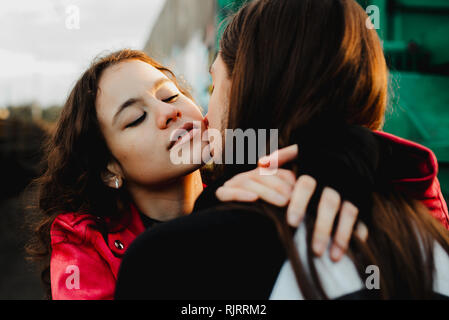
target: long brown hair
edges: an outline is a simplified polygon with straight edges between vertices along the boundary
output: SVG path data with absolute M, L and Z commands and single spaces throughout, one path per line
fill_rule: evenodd
M 124 61 L 133 59 L 145 62 L 159 70 L 172 80 L 182 93 L 190 97 L 188 93 L 180 87 L 173 73 L 149 57 L 143 52 L 135 50 L 124 49 L 96 59 L 75 84 L 64 106 L 54 131 L 46 141 L 44 149 L 44 161 L 45 172 L 31 183 L 30 190 L 36 190 L 36 197 L 32 227 L 33 236 L 29 242 L 26 249 L 31 259 L 41 264 L 42 269 L 41 276 L 49 298 L 51 297 L 49 276 L 51 247 L 50 231 L 52 223 L 59 214 L 67 212 L 88 213 L 113 222 L 122 217 L 125 211 L 129 210 L 130 198 L 124 187 L 118 190 L 107 187 L 101 177 L 113 156 L 107 146 L 98 123 L 95 106 L 99 87 L 99 82 L 103 72 L 109 67 Z M 108 225 L 104 225 L 102 232 L 107 233 Z
M 300 142 L 299 165 L 293 166 L 297 173 L 303 173 L 301 165 L 309 156 L 309 166 L 314 167 L 314 161 L 324 160 L 323 165 L 337 163 L 364 185 L 372 177 L 373 183 L 368 184 L 363 194 L 355 189 L 366 201 L 362 203 L 359 218 L 369 226 L 369 240 L 364 244 L 354 236 L 349 247 L 362 279 L 367 265 L 377 265 L 381 271 L 381 288 L 377 293 L 379 298 L 432 298 L 433 274 L 433 244 L 436 239 L 449 254 L 449 237 L 447 232 L 428 212 L 421 204 L 396 191 L 387 183 L 376 189 L 377 170 L 383 153 L 372 132 L 382 127 L 387 104 L 388 72 L 380 42 L 376 31 L 365 27 L 368 17 L 363 9 L 353 0 L 254 0 L 242 8 L 232 19 L 224 31 L 220 46 L 220 53 L 232 82 L 227 129 L 278 129 L 280 147 Z M 292 239 L 293 231 L 286 225 L 285 210 L 261 204 L 261 211 L 274 219 L 294 270 L 298 284 L 305 298 L 327 298 L 313 264 L 310 246 L 308 252 L 311 277 L 306 274 Z M 317 206 L 309 206 L 306 221 L 309 245 Z M 363 150 L 364 143 L 355 144 L 352 137 L 370 141 L 369 149 Z M 349 134 L 334 137 L 339 129 Z M 314 136 L 309 132 L 321 132 L 321 140 Z M 224 171 L 239 170 L 228 164 Z M 330 175 L 337 171 L 327 170 Z

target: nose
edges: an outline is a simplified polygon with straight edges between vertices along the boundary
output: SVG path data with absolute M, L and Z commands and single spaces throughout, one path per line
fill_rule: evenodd
M 156 121 L 157 125 L 160 129 L 164 129 L 168 127 L 171 122 L 175 122 L 179 117 L 180 119 L 182 115 L 178 108 L 177 108 L 172 105 L 168 105 L 164 103 L 165 104 L 160 104 L 162 105 L 158 107 L 158 112 Z

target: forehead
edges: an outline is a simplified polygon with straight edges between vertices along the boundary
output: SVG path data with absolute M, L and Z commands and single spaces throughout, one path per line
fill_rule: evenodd
M 109 67 L 103 72 L 99 84 L 100 91 L 105 94 L 114 93 L 114 91 L 110 91 L 106 89 L 123 89 L 132 88 L 136 86 L 147 86 L 152 84 L 159 79 L 166 76 L 156 68 L 149 64 L 139 60 L 130 60 L 128 61 L 124 61 Z
M 101 108 L 105 105 L 111 106 L 121 104 L 125 98 L 125 100 L 141 94 L 145 90 L 150 89 L 156 81 L 162 78 L 167 78 L 163 73 L 148 63 L 138 60 L 128 60 L 109 67 L 103 72 L 99 84 L 99 90 L 97 98 L 97 108 Z

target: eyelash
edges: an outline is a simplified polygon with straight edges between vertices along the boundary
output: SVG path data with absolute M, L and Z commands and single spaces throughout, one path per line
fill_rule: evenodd
M 136 120 L 133 122 L 127 125 L 125 128 L 135 127 L 136 126 L 145 120 L 147 114 L 145 111 L 144 114 Z M 166 103 L 171 102 L 175 99 L 178 98 L 179 94 L 177 94 L 175 95 L 163 100 L 162 101 Z
M 133 127 L 136 126 L 145 120 L 147 113 L 145 112 L 144 111 L 143 115 L 133 122 L 127 125 L 125 128 Z
M 178 98 L 179 94 L 177 94 L 175 95 L 163 100 L 162 101 L 166 103 L 171 102 L 175 99 Z

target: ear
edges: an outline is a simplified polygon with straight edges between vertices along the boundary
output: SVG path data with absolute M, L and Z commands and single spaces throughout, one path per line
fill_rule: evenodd
M 117 188 L 116 179 L 118 179 L 118 188 L 122 187 L 123 181 L 123 173 L 119 164 L 115 160 L 111 160 L 104 171 L 101 175 L 102 180 L 106 186 L 116 189 Z

